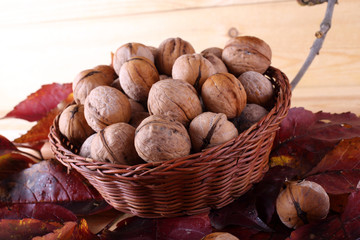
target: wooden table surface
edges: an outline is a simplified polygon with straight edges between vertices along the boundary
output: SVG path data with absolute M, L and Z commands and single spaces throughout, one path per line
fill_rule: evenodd
M 268 43 L 272 50 L 272 65 L 280 69 L 292 80 L 304 61 L 315 38 L 314 33 L 318 30 L 325 13 L 326 4 L 302 7 L 294 0 L 226 0 L 222 1 L 212 0 L 188 1 L 172 0 L 160 1 L 130 0 L 121 1 L 111 0 L 107 1 L 95 0 L 90 2 L 83 0 L 48 1 L 36 0 L 29 2 L 25 0 L 16 1 L 4 0 L 0 2 L 0 30 L 1 34 L 0 59 L 1 68 L 0 72 L 1 86 L 0 116 L 4 116 L 18 103 L 37 90 L 44 84 L 72 82 L 77 73 L 100 64 L 110 64 L 110 55 L 120 46 L 128 42 L 139 42 L 156 47 L 167 37 L 180 37 L 190 42 L 198 53 L 208 47 L 223 47 L 229 38 L 229 29 L 241 35 L 251 35 L 259 37 Z M 360 116 L 360 0 L 340 0 L 335 9 L 331 28 L 320 52 L 301 81 L 293 92 L 292 107 L 304 107 L 310 110 L 337 113 L 351 111 Z M 13 119 L 0 120 L 0 133 L 12 139 L 29 129 L 34 123 Z

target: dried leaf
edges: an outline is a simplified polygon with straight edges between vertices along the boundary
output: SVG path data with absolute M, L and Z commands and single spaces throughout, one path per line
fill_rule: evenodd
M 11 176 L 8 178 L 0 182 L 0 204 L 31 203 L 53 203 L 61 205 L 67 208 L 77 214 L 82 214 L 86 215 L 109 208 L 105 201 L 97 191 L 76 171 L 72 171 L 68 174 L 66 168 L 58 162 L 54 160 L 48 160 L 35 164 L 31 167 Z
M 63 223 L 67 221 L 76 221 L 77 217 L 73 213 L 67 209 L 61 206 L 55 204 L 45 203 L 37 203 L 33 204 L 14 204 L 5 206 L 0 208 L 0 219 L 19 219 L 19 220 L 27 218 L 32 218 L 44 221 L 49 221 Z
M 271 166 L 288 166 L 297 170 L 300 178 L 306 174 L 321 161 L 321 159 L 341 141 L 344 139 L 350 139 L 360 136 L 360 119 L 356 115 L 351 113 L 333 114 L 319 112 L 315 114 L 302 108 L 291 108 L 287 116 L 282 122 L 274 144 L 274 148 L 271 154 L 270 162 Z
M 19 220 L 17 219 L 0 219 L 0 239 L 7 239 L 24 240 L 28 239 L 30 240 L 34 237 L 43 235 L 53 231 L 63 225 L 61 223 L 53 222 L 49 222 L 28 218 Z
M 325 190 L 328 194 L 342 194 L 349 193 L 355 191 L 357 185 L 359 180 L 360 180 L 360 169 L 355 169 L 357 170 L 345 170 L 325 172 L 308 177 L 307 180 L 313 181 L 321 185 Z
M 3 155 L 7 153 L 11 153 L 10 152 L 18 150 L 16 146 L 10 141 L 6 138 L 4 136 L 0 135 L 0 155 Z
M 355 138 L 342 140 L 333 150 L 326 154 L 326 156 L 320 161 L 318 165 L 311 170 L 308 175 L 312 175 L 316 173 L 335 170 L 345 170 L 360 169 L 360 136 Z
M 6 179 L 7 178 L 11 175 L 19 172 L 29 167 L 33 164 L 35 163 L 32 158 L 26 156 L 22 154 L 15 152 L 10 152 L 12 153 L 8 153 L 1 155 L 0 156 L 0 180 Z
M 55 118 L 63 109 L 63 108 L 69 104 L 73 101 L 73 97 L 72 93 L 71 93 L 54 108 L 52 109 L 42 118 L 25 134 L 18 138 L 13 141 L 16 143 L 29 143 L 36 144 L 48 140 L 49 131 L 51 126 L 52 125 Z M 36 149 L 40 149 L 43 145 L 39 145 Z M 35 145 L 31 147 L 35 148 Z
M 37 91 L 28 96 L 27 99 L 21 102 L 10 112 L 3 118 L 16 118 L 23 119 L 29 121 L 37 121 L 46 116 L 49 111 L 54 108 L 63 100 L 67 98 L 72 91 L 72 84 L 68 83 L 64 84 L 53 83 L 44 85 Z
M 117 227 L 113 232 L 108 231 L 104 232 L 100 239 L 104 240 L 117 239 L 140 240 L 198 240 L 212 232 L 209 218 L 207 213 L 197 215 L 171 218 L 150 219 L 135 217 L 128 218 L 120 222 Z
M 73 240 L 84 239 L 93 240 L 100 239 L 90 231 L 86 222 L 84 219 L 81 219 L 79 223 L 75 222 L 67 222 L 60 228 L 56 229 L 52 232 L 40 237 L 36 237 L 31 240 Z

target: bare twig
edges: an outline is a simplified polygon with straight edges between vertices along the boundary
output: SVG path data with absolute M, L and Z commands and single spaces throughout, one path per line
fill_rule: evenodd
M 316 40 L 314 42 L 310 50 L 310 52 L 303 65 L 295 77 L 291 82 L 292 91 L 293 90 L 299 82 L 309 67 L 314 59 L 316 55 L 318 55 L 321 48 L 323 44 L 325 38 L 331 26 L 331 22 L 333 14 L 334 7 L 338 0 L 298 0 L 299 4 L 301 2 L 304 4 L 308 3 L 306 4 L 310 5 L 319 4 L 327 1 L 327 7 L 326 11 L 325 16 L 320 26 L 320 30 L 315 33 Z

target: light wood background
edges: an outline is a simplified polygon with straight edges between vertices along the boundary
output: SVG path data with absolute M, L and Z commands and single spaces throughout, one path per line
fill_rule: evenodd
M 40 0 L 1 0 L 0 5 L 0 76 L 1 86 L 0 117 L 10 111 L 15 105 L 45 84 L 54 82 L 63 83 L 71 82 L 79 71 L 99 65 L 110 63 L 110 56 L 119 46 L 128 42 L 139 42 L 157 47 L 167 37 L 180 37 L 190 42 L 197 52 L 209 47 L 223 47 L 229 38 L 228 30 L 235 28 L 240 35 L 254 35 L 264 40 L 271 46 L 273 54 L 272 65 L 282 70 L 291 80 L 303 63 L 315 38 L 314 33 L 318 30 L 326 9 L 326 4 L 309 7 L 302 7 L 294 0 L 191 0 L 187 1 L 173 0 L 160 1 L 132 0 L 90 0 L 54 0 L 50 1 Z M 351 111 L 360 115 L 360 0 L 339 0 L 335 8 L 332 25 L 322 49 L 293 93 L 292 106 L 301 106 L 313 111 L 321 110 L 336 113 Z M 0 133 L 14 138 L 14 131 L 26 131 L 33 123 L 13 119 L 0 121 Z

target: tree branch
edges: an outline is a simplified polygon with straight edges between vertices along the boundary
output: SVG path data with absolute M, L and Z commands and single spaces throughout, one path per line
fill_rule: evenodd
M 308 56 L 303 64 L 303 65 L 295 77 L 291 82 L 291 87 L 293 91 L 294 89 L 301 79 L 311 64 L 314 59 L 316 55 L 318 55 L 327 34 L 327 33 L 331 27 L 331 22 L 333 14 L 335 3 L 337 3 L 337 0 L 298 0 L 298 2 L 302 5 L 312 5 L 319 4 L 324 2 L 328 2 L 326 11 L 325 16 L 323 20 L 320 25 L 320 30 L 315 33 L 316 40 L 314 42 L 311 48 Z

